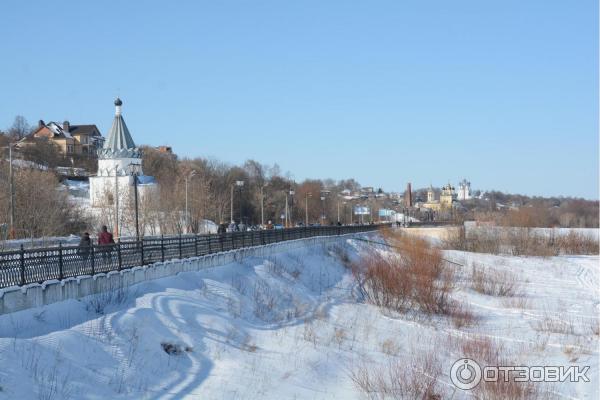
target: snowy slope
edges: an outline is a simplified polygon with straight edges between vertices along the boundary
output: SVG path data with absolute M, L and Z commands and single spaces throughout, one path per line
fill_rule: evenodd
M 340 245 L 317 246 L 261 259 L 255 258 L 201 272 L 187 273 L 134 286 L 127 290 L 0 316 L 0 399 L 358 399 L 366 397 L 351 380 L 361 368 L 386 368 L 393 361 L 409 366 L 423 354 L 435 353 L 441 364 L 440 390 L 448 399 L 454 392 L 447 375 L 453 362 L 462 356 L 453 343 L 469 333 L 496 338 L 508 348 L 518 349 L 524 364 L 549 363 L 591 365 L 591 383 L 557 385 L 553 390 L 563 398 L 598 399 L 598 336 L 587 332 L 591 321 L 596 321 L 600 296 L 598 292 L 598 257 L 519 258 L 450 251 L 445 257 L 467 266 L 459 268 L 454 296 L 467 302 L 480 319 L 476 325 L 459 330 L 445 320 L 419 321 L 388 313 L 356 300 L 353 277 L 345 265 L 345 254 L 355 261 L 368 244 L 349 239 Z M 516 272 L 522 277 L 522 297 L 527 299 L 520 306 L 472 291 L 464 282 L 473 263 Z M 568 319 L 573 325 L 574 335 L 539 332 L 538 322 L 546 318 Z M 469 398 L 465 392 L 455 391 L 454 399 Z

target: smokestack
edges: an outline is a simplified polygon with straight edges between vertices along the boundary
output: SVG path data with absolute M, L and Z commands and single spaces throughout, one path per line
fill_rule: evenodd
M 404 196 L 405 207 L 411 207 L 413 206 L 412 193 L 411 184 L 410 181 L 407 185 L 407 187 Z

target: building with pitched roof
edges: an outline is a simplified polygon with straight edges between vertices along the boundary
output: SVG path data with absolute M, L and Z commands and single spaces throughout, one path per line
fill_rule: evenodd
M 37 127 L 32 133 L 21 140 L 18 145 L 20 147 L 35 145 L 38 140 L 47 140 L 54 144 L 64 156 L 70 156 L 77 155 L 95 158 L 97 154 L 97 150 L 103 146 L 104 140 L 96 125 L 92 124 L 82 125 L 71 125 L 68 120 L 60 124 L 52 121 L 47 123 L 40 119 Z
M 138 196 L 142 198 L 155 189 L 156 185 L 153 177 L 143 175 L 142 167 L 142 152 L 135 144 L 122 115 L 122 102 L 118 97 L 115 101 L 115 114 L 112 125 L 102 148 L 97 151 L 98 161 L 98 168 L 97 175 L 90 178 L 90 198 L 92 207 L 113 207 L 117 216 L 117 226 L 124 209 L 129 207 L 133 201 L 135 177 L 137 181 Z M 118 235 L 118 230 L 115 226 L 115 231 Z

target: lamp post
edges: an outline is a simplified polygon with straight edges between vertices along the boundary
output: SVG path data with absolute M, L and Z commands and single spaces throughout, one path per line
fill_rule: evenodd
M 139 222 L 138 191 L 138 171 L 134 168 L 139 165 L 131 163 L 128 166 L 131 172 L 133 178 L 134 188 L 134 203 L 135 219 L 136 237 L 136 241 L 140 241 Z
M 15 197 L 14 182 L 13 161 L 13 157 L 12 153 L 14 144 L 9 142 L 9 145 L 1 148 L 8 148 L 9 152 L 9 191 L 10 211 L 9 230 L 8 234 L 10 239 L 15 239 L 15 230 L 14 226 L 15 222 Z
M 261 185 L 261 228 L 264 228 L 264 188 L 269 184 L 265 184 Z
M 292 188 L 291 190 L 290 188 L 289 193 L 291 200 L 291 204 L 288 208 L 289 215 L 288 218 L 288 227 L 292 220 L 293 215 L 292 211 L 294 203 L 294 199 L 293 197 L 295 193 L 295 192 Z
M 311 192 L 307 192 L 305 196 L 305 225 L 307 228 L 309 224 L 308 219 L 308 198 L 313 196 Z
M 323 195 L 322 194 L 320 198 L 321 202 L 322 209 L 321 218 L 321 223 L 324 224 L 325 218 L 325 213 L 324 204 L 325 196 Z
M 134 191 L 135 211 L 135 215 L 136 237 L 136 241 L 140 241 L 139 224 L 139 219 L 138 198 L 138 176 L 137 172 L 133 172 L 134 186 Z
M 115 165 L 115 221 L 114 234 L 115 238 L 119 238 L 119 223 L 118 219 L 119 215 L 119 197 L 118 176 L 118 165 Z
M 185 215 L 186 233 L 188 233 L 190 225 L 189 217 L 188 200 L 188 184 L 190 179 L 196 175 L 196 171 L 191 169 L 190 173 L 184 176 L 185 188 Z
M 235 187 L 236 185 L 239 189 L 239 203 L 240 219 L 240 223 L 242 223 L 242 203 L 241 192 L 244 185 L 244 181 L 241 180 L 237 180 L 235 183 Z M 233 190 L 232 193 L 232 221 L 234 221 L 233 216 Z

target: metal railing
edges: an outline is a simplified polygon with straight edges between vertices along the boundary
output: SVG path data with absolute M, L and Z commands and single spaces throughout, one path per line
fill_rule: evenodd
M 372 231 L 377 229 L 383 225 L 351 225 L 343 226 L 302 227 L 298 228 L 237 232 L 220 234 L 167 236 L 143 238 L 139 241 L 121 241 L 112 245 L 72 246 L 61 246 L 49 248 L 23 249 L 4 252 L 0 252 L 0 287 L 19 286 L 54 279 L 61 280 L 65 278 L 120 270 L 167 260 L 188 258 L 237 249 L 317 236 L 331 236 Z

